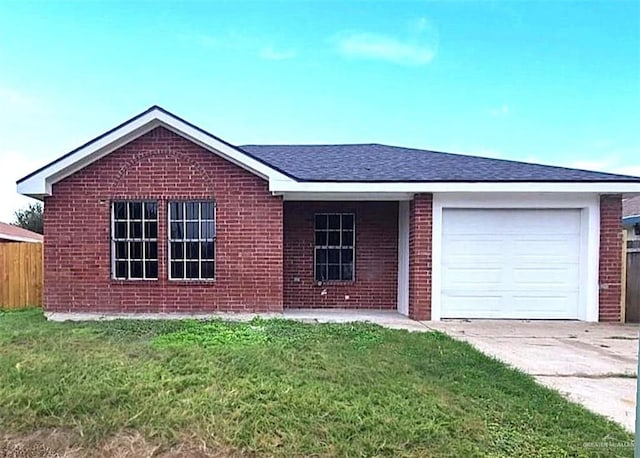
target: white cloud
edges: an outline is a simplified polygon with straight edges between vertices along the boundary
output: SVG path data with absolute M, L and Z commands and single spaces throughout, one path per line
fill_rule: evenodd
M 29 203 L 36 202 L 32 199 L 18 194 L 16 188 L 16 181 L 37 168 L 38 165 L 27 159 L 25 155 L 15 152 L 0 152 L 0 164 L 4 164 L 0 169 L 0 221 L 5 222 L 12 222 L 15 211 L 25 206 Z
M 202 47 L 212 49 L 222 49 L 247 52 L 257 54 L 261 59 L 278 61 L 292 59 L 297 57 L 297 52 L 292 49 L 284 49 L 278 48 L 272 45 L 266 46 L 264 44 L 266 40 L 257 37 L 250 34 L 234 30 L 230 30 L 217 36 L 213 36 L 204 34 L 182 34 L 178 36 L 182 39 L 193 42 Z
M 503 104 L 499 107 L 493 108 L 489 110 L 489 114 L 494 117 L 507 117 L 510 113 L 510 109 L 508 105 L 507 104 Z
M 343 55 L 349 57 L 373 59 L 381 60 L 404 65 L 425 65 L 431 62 L 436 54 L 436 47 L 432 45 L 428 44 L 405 41 L 400 40 L 390 36 L 370 33 L 357 32 L 343 35 L 338 39 L 338 51 Z
M 267 60 L 276 60 L 276 61 L 292 59 L 297 56 L 297 52 L 293 50 L 279 50 L 269 46 L 260 50 L 260 57 Z

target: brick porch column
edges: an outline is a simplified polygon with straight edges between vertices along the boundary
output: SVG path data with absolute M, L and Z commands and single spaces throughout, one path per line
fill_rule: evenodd
M 599 284 L 599 321 L 619 321 L 621 317 L 621 284 L 622 262 L 622 203 L 621 195 L 600 195 L 600 229 Z
M 432 194 L 416 194 L 410 204 L 409 227 L 409 316 L 414 319 L 421 320 L 429 320 L 431 316 L 431 284 L 432 262 Z

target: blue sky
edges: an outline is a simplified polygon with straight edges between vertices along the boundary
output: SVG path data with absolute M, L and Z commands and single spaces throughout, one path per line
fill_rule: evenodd
M 640 2 L 634 1 L 427 1 L 328 1 L 100 2 L 0 2 L 0 220 L 10 221 L 14 210 L 30 201 L 15 194 L 15 180 L 156 103 L 232 143 L 342 143 L 375 142 L 635 174 L 640 175 Z

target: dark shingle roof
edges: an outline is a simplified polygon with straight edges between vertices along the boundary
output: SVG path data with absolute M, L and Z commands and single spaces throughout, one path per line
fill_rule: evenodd
M 240 148 L 260 160 L 301 181 L 348 181 L 379 182 L 411 181 L 415 182 L 442 181 L 446 182 L 457 181 L 461 182 L 528 181 L 589 182 L 631 181 L 640 182 L 640 178 L 628 176 L 512 161 L 438 152 L 376 144 L 354 144 L 350 145 L 247 145 Z

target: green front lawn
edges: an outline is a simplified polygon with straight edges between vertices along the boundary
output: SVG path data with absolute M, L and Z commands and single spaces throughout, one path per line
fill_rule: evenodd
M 597 448 L 586 444 L 595 442 L 622 443 L 632 439 L 621 427 L 564 400 L 561 396 L 536 384 L 530 377 L 509 368 L 440 333 L 409 333 L 366 324 L 315 325 L 279 320 L 255 320 L 250 323 L 175 321 L 120 321 L 96 323 L 46 323 L 40 310 L 0 313 L 0 456 L 3 439 L 53 432 L 66 433 L 67 445 L 89 451 L 99 449 L 115 437 L 140 437 L 162 450 L 179 447 L 211 451 L 213 456 L 459 456 L 631 456 L 632 449 L 624 447 Z

